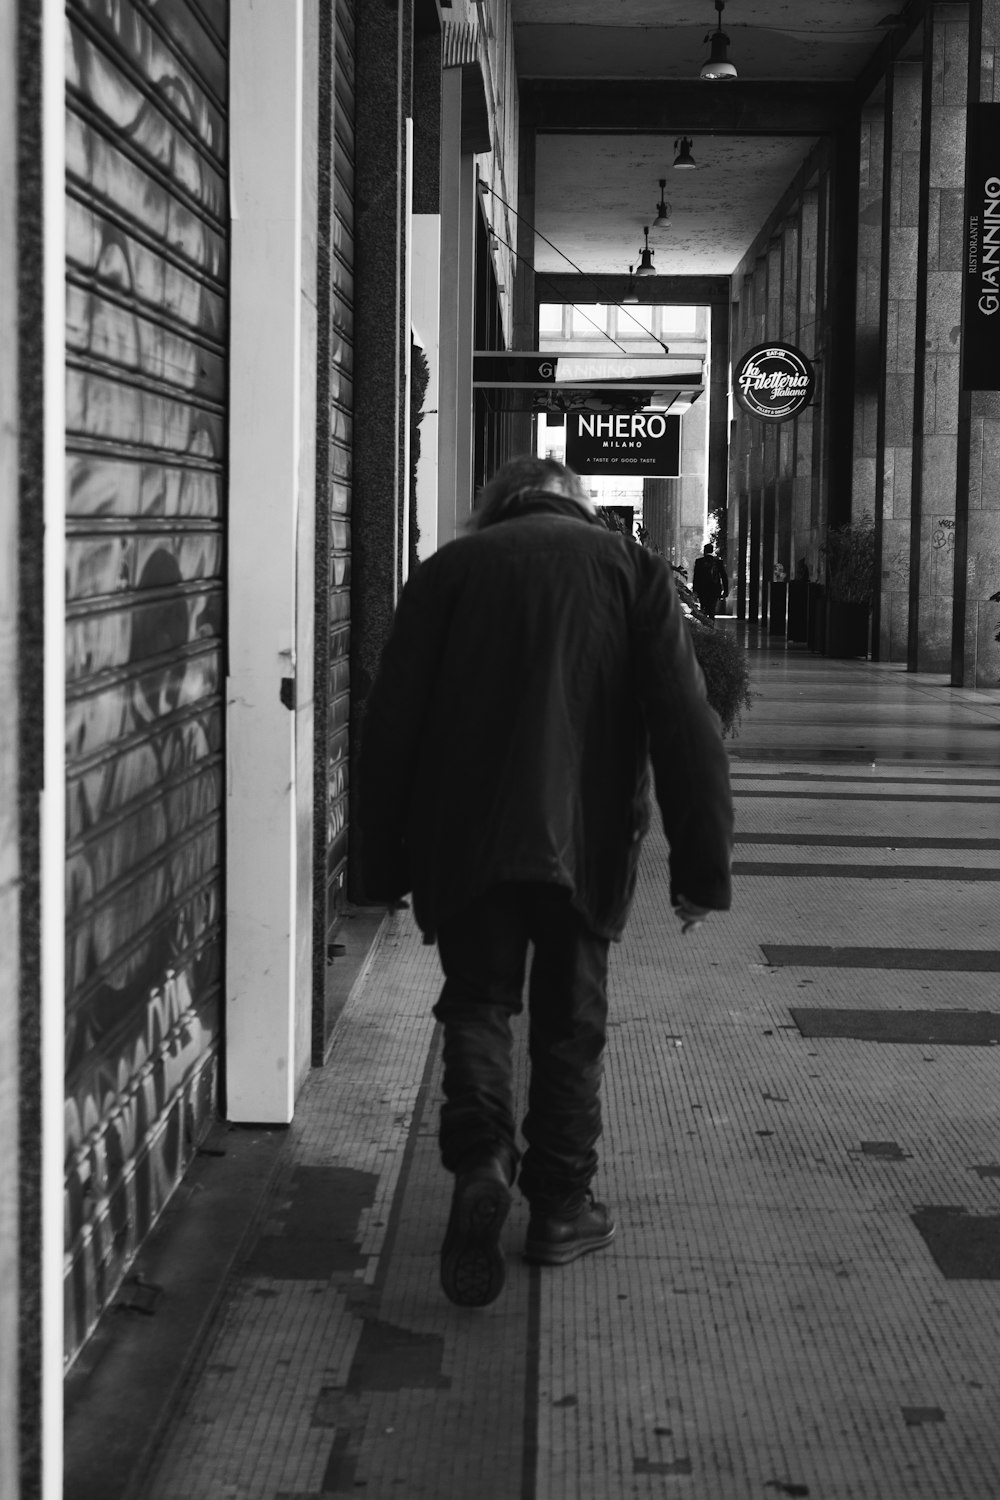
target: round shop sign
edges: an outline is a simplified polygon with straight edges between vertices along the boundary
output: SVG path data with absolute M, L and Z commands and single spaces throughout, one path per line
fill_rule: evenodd
M 806 355 L 793 346 L 785 344 L 760 344 L 747 351 L 734 368 L 733 379 L 734 394 L 742 407 L 751 415 L 765 421 L 782 422 L 795 417 L 811 402 L 815 387 L 815 376 L 812 364 Z

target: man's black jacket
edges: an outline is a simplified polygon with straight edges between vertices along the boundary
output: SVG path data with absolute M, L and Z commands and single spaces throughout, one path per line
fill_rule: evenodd
M 622 934 L 634 890 L 640 842 L 649 825 L 649 760 L 670 849 L 671 895 L 710 909 L 728 909 L 733 824 L 727 758 L 668 567 L 661 558 L 607 530 L 569 500 L 547 494 L 534 496 L 518 513 L 448 544 L 421 565 L 405 586 L 364 719 L 359 772 L 362 877 L 370 900 L 389 900 L 412 890 L 415 918 L 428 939 L 486 890 L 504 881 L 555 882 L 571 889 L 574 904 L 595 932 L 612 938 Z

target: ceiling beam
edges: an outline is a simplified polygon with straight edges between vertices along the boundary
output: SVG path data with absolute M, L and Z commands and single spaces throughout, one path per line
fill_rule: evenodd
M 549 273 L 536 273 L 536 301 L 544 302 L 620 304 L 628 288 L 628 276 Z M 654 278 L 643 279 L 642 301 L 657 304 L 698 305 L 729 304 L 731 280 L 728 276 L 694 275 L 688 276 L 659 274 Z
M 762 83 L 737 81 L 709 85 L 702 81 L 663 81 L 553 80 L 523 79 L 518 83 L 521 99 L 530 101 L 534 128 L 543 133 L 647 134 L 817 135 L 840 128 L 857 109 L 857 96 L 852 86 L 820 83 Z

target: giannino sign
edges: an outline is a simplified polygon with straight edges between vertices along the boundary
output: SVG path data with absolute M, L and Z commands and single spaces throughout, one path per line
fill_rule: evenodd
M 657 412 L 577 412 L 567 414 L 566 445 L 566 461 L 569 468 L 580 474 L 595 475 L 675 476 L 679 474 L 680 438 L 680 417 Z
M 757 345 L 744 354 L 733 370 L 733 388 L 737 401 L 750 415 L 767 422 L 784 422 L 796 416 L 811 402 L 815 387 L 815 376 L 811 362 L 800 350 L 788 344 L 770 343 Z
M 968 159 L 962 355 L 962 387 L 967 390 L 994 391 L 1000 389 L 1000 104 L 977 104 L 970 106 L 968 122 Z

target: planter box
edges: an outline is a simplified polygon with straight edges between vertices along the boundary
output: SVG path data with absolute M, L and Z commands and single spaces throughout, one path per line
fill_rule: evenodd
M 819 584 L 810 584 L 807 588 L 807 630 L 806 639 L 809 650 L 818 654 L 823 654 L 825 649 L 827 618 L 827 603 L 825 587 Z
M 790 580 L 788 585 L 787 637 L 790 642 L 806 642 L 808 638 L 808 610 L 810 583 L 804 580 Z
M 865 604 L 846 604 L 828 600 L 826 610 L 826 637 L 824 651 L 828 657 L 843 658 L 867 657 L 869 652 L 870 607 Z

